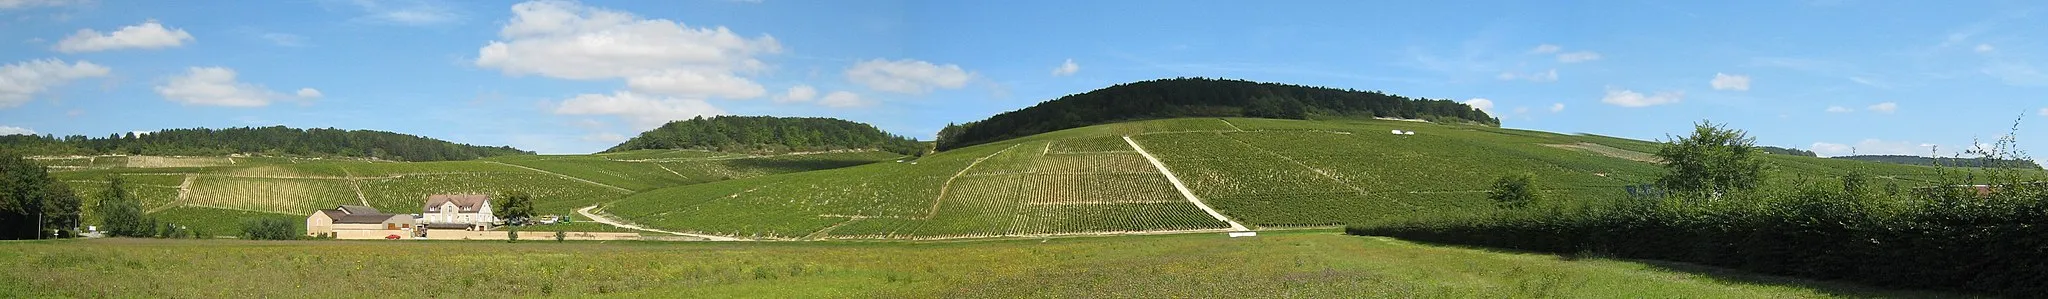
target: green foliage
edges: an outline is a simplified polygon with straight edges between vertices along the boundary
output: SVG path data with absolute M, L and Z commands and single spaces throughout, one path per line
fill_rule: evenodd
M 1488 192 L 1488 198 L 1504 208 L 1523 208 L 1539 201 L 1532 182 L 1532 174 L 1516 174 L 1499 177 Z
M 248 240 L 291 240 L 299 237 L 297 224 L 292 221 L 278 218 L 259 218 L 245 221 L 242 230 L 241 238 Z
M 517 232 L 519 231 L 517 226 L 507 226 L 506 229 L 507 239 L 507 243 L 516 243 L 519 237 Z
M 499 219 L 503 219 L 509 223 L 515 225 L 524 224 L 527 220 L 536 215 L 532 196 L 523 192 L 514 191 L 499 195 L 498 203 L 494 208 L 495 216 Z
M 0 136 L 0 149 L 11 149 L 38 155 L 100 155 L 105 154 L 128 155 L 222 156 L 230 154 L 271 154 L 276 155 L 361 157 L 403 161 L 428 161 L 463 160 L 502 155 L 533 154 L 507 146 L 488 147 L 459 144 L 418 136 L 372 130 L 302 129 L 275 126 L 256 128 L 249 127 L 218 129 L 168 129 L 146 134 L 114 134 L 104 138 L 94 138 L 80 135 L 60 137 L 28 135 Z
M 68 231 L 77 227 L 81 208 L 80 199 L 68 185 L 51 177 L 46 167 L 33 164 L 24 158 L 8 153 L 0 153 L 0 239 L 32 239 L 53 237 L 53 230 Z
M 561 242 L 565 241 L 567 236 L 567 232 L 558 228 L 555 232 L 554 237 L 556 241 Z
M 1449 123 L 1474 123 L 1497 127 L 1499 120 L 1478 109 L 1450 100 L 1412 98 L 1378 92 L 1224 79 L 1194 78 L 1173 78 L 1127 83 L 1047 101 L 1028 108 L 998 114 L 984 120 L 957 125 L 949 125 L 938 133 L 937 150 L 944 151 L 1060 130 L 1122 121 L 1187 117 L 1247 117 L 1301 119 L 1316 117 L 1390 117 L 1420 119 Z
M 124 179 L 120 177 L 109 177 L 106 190 L 102 193 L 96 212 L 100 214 L 104 227 L 109 235 L 123 237 L 149 237 L 155 235 L 156 227 L 153 219 L 144 214 L 139 200 L 131 196 L 124 185 Z
M 690 149 L 731 152 L 776 152 L 873 149 L 908 155 L 921 155 L 923 146 L 913 139 L 891 134 L 867 124 L 829 118 L 810 118 L 755 116 L 716 116 L 711 118 L 699 117 L 688 120 L 673 121 L 628 140 L 605 151 L 606 153 L 647 149 Z
M 1723 126 L 1704 121 L 1697 124 L 1692 135 L 1675 140 L 1660 149 L 1656 154 L 1664 163 L 1667 173 L 1658 179 L 1657 185 L 1667 191 L 1677 194 L 1704 197 L 1715 197 L 1728 192 L 1753 190 L 1763 183 L 1766 166 L 1754 144 L 1754 139 L 1741 130 L 1728 129 Z

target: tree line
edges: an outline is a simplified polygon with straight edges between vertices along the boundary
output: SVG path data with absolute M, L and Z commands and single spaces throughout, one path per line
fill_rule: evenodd
M 532 154 L 509 146 L 490 147 L 461 144 L 419 136 L 372 130 L 347 130 L 328 128 L 301 129 L 274 126 L 262 127 L 169 129 L 153 132 L 111 134 L 105 137 L 33 135 L 16 135 L 0 136 L 0 150 L 7 150 L 24 155 L 151 155 L 214 156 L 234 154 L 255 154 L 283 156 L 359 157 L 398 161 L 435 161 L 466 160 L 490 156 Z
M 50 177 L 45 167 L 33 163 L 15 154 L 0 152 L 0 239 L 35 239 L 68 236 L 68 232 L 80 224 L 80 207 L 81 201 L 68 184 Z
M 1248 117 L 1294 119 L 1307 119 L 1313 117 L 1388 117 L 1498 126 L 1499 120 L 1476 108 L 1452 100 L 1413 98 L 1379 92 L 1227 79 L 1214 79 L 1197 77 L 1152 80 L 1121 84 L 1084 93 L 1065 96 L 1022 109 L 998 114 L 984 120 L 948 126 L 939 132 L 937 150 L 946 150 L 1065 129 L 1123 121 L 1185 117 Z
M 612 152 L 646 149 L 689 149 L 730 152 L 775 152 L 859 149 L 874 149 L 909 155 L 922 155 L 926 147 L 915 139 L 888 133 L 868 124 L 830 118 L 753 116 L 727 116 L 701 117 L 672 122 L 641 134 L 605 151 Z

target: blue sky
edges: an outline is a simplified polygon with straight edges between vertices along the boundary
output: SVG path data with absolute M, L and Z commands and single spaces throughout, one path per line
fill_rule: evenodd
M 386 130 L 475 144 L 509 145 L 545 153 L 593 153 L 668 120 L 719 114 L 835 117 L 874 124 L 892 132 L 927 139 L 946 123 L 971 121 L 1065 95 L 1132 81 L 1183 76 L 1219 77 L 1360 89 L 1476 103 L 1501 117 L 1506 127 L 1654 139 L 1685 132 L 1694 121 L 1709 119 L 1747 130 L 1764 144 L 1811 149 L 1826 154 L 1928 154 L 1930 144 L 1951 155 L 1977 138 L 1994 139 L 2022 117 L 2021 144 L 2048 150 L 2048 33 L 2048 5 L 2030 1 L 1734 1 L 1730 2 L 1594 1 L 1569 3 L 1430 1 L 1029 1 L 1023 2 L 687 1 L 150 1 L 0 0 L 0 77 L 0 132 L 90 136 L 171 128 L 281 125 Z

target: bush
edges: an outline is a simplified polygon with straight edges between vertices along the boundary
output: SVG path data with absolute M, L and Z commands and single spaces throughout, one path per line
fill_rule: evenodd
M 507 226 L 506 231 L 508 236 L 507 243 L 512 243 L 518 241 L 518 231 L 517 227 L 513 226 Z
M 294 222 L 282 219 L 266 218 L 245 221 L 243 227 L 242 238 L 250 240 L 288 240 L 297 239 L 296 227 Z
M 566 240 L 567 235 L 565 231 L 559 229 L 555 232 L 554 236 L 556 241 L 561 242 Z
M 1532 185 L 1533 176 L 1529 174 L 1517 174 L 1499 177 L 1488 193 L 1490 199 L 1494 200 L 1498 205 L 1504 208 L 1522 208 L 1534 203 L 1538 200 Z

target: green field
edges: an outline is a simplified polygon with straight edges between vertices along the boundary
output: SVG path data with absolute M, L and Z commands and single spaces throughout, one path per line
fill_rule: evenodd
M 250 241 L 121 239 L 0 242 L 0 292 L 13 297 L 364 297 L 434 297 L 458 295 L 496 297 L 580 296 L 655 297 L 776 297 L 999 298 L 1028 297 L 1298 297 L 1321 298 L 1392 297 L 1449 298 L 1750 298 L 1935 297 L 1943 294 L 1890 292 L 1845 285 L 1751 275 L 1694 266 L 1514 253 L 1423 245 L 1382 238 L 1342 236 L 1330 231 L 1269 233 L 1255 238 L 1225 238 L 1215 234 L 921 243 L 883 242 L 726 243 L 594 242 L 421 242 L 331 241 L 257 242 Z
M 763 239 L 957 238 L 1218 229 L 1225 226 L 1187 203 L 1158 171 L 1121 139 L 1128 136 L 1162 161 L 1198 197 L 1231 218 L 1254 228 L 1323 227 L 1445 213 L 1476 213 L 1495 209 L 1485 192 L 1494 179 L 1511 172 L 1533 173 L 1543 197 L 1566 201 L 1626 198 L 1626 186 L 1649 184 L 1663 171 L 1653 156 L 1657 143 L 1589 135 L 1571 135 L 1489 127 L 1375 120 L 1303 120 L 1187 118 L 1110 124 L 1066 130 L 932 154 L 912 163 L 888 163 L 667 188 L 638 193 L 608 205 L 605 212 L 638 224 L 669 230 Z M 1790 186 L 1860 170 L 1893 185 L 1919 186 L 1935 180 L 1936 168 L 1928 167 L 1772 155 L 1771 185 Z M 1393 135 L 1392 130 L 1417 131 L 1417 135 Z

